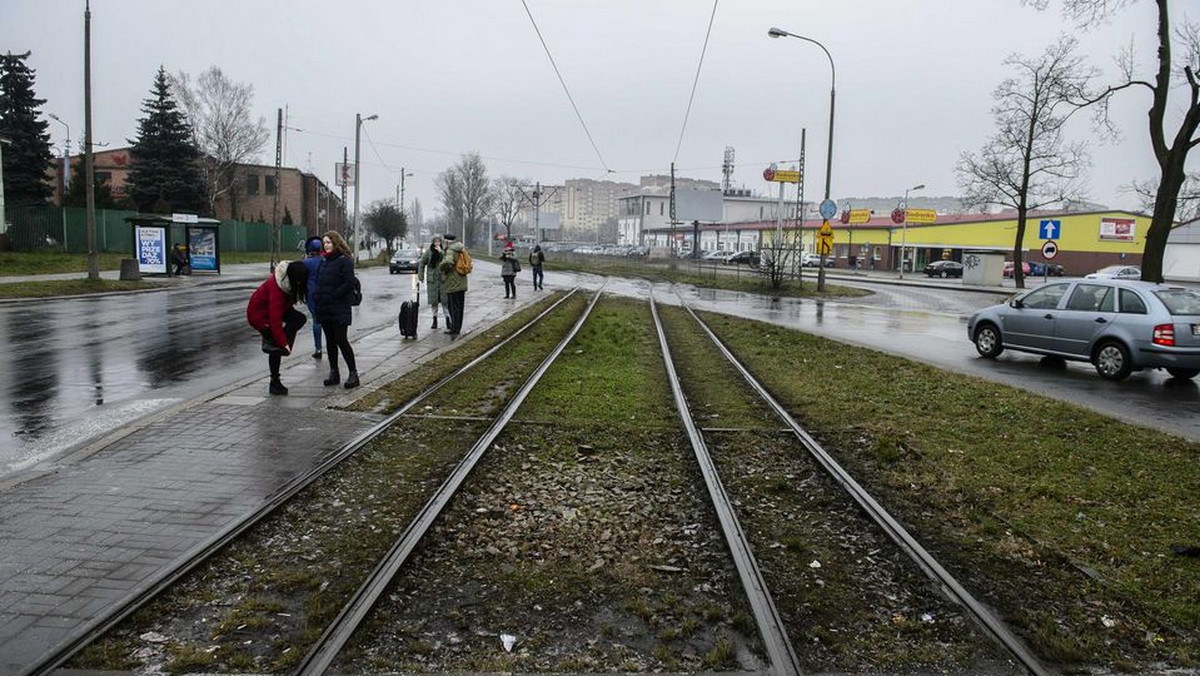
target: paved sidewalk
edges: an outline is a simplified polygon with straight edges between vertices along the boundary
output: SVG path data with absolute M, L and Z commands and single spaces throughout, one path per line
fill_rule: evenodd
M 150 584 L 177 561 L 252 510 L 296 476 L 311 467 L 378 420 L 381 416 L 333 410 L 327 407 L 349 401 L 437 356 L 454 344 L 440 331 L 430 333 L 424 315 L 418 341 L 403 341 L 391 323 L 359 339 L 354 345 L 363 387 L 353 391 L 321 386 L 327 367 L 325 360 L 285 359 L 283 379 L 290 387 L 289 397 L 266 397 L 266 368 L 235 385 L 131 426 L 67 460 L 53 473 L 39 475 L 0 491 L 0 675 L 18 674 L 93 625 L 94 618 Z M 522 305 L 544 297 L 526 292 L 518 305 L 499 299 L 499 285 L 482 285 L 468 293 L 467 331 L 494 324 Z

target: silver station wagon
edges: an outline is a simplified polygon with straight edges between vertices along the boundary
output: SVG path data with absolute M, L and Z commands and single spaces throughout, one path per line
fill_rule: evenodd
M 968 323 L 968 336 L 982 357 L 994 358 L 1007 349 L 1046 355 L 1067 360 L 1091 362 L 1102 377 L 1112 380 L 1124 380 L 1132 371 L 1150 368 L 1164 368 L 1174 378 L 1189 379 L 1200 373 L 1200 291 L 1184 287 L 1130 280 L 1104 279 L 1078 279 L 1046 284 L 1015 297 L 1007 303 L 990 307 L 973 314 Z

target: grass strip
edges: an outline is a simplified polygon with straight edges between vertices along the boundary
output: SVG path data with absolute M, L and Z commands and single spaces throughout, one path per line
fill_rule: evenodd
M 706 313 L 701 316 L 760 380 L 863 483 L 982 599 L 998 608 L 1044 658 L 1068 664 L 1100 663 L 1121 668 L 1145 669 L 1156 663 L 1194 667 L 1200 659 L 1200 583 L 1200 560 L 1171 555 L 1171 544 L 1196 542 L 1200 511 L 1194 498 L 1200 485 L 1200 445 L 1013 388 L 940 370 L 908 360 L 763 323 Z
M 94 280 L 83 278 L 79 279 L 0 283 L 0 298 L 10 299 L 21 298 L 45 298 L 108 293 L 126 291 L 149 290 L 163 288 L 164 284 L 159 282 L 110 280 L 104 279 Z
M 430 541 L 336 667 L 339 672 L 628 672 L 756 669 L 757 633 L 672 409 L 665 374 L 646 303 L 605 298 L 517 413 L 519 418 L 544 422 L 506 429 L 436 526 Z M 517 638 L 511 653 L 501 646 L 502 633 Z

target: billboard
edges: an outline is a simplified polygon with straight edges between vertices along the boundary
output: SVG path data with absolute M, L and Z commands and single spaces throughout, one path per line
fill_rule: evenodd
M 1133 219 L 1115 218 L 1101 218 L 1100 222 L 1099 239 L 1110 241 L 1132 241 L 1135 239 L 1136 227 L 1136 221 Z
M 676 190 L 675 194 L 676 210 L 676 220 L 687 223 L 694 221 L 699 221 L 703 223 L 718 223 L 723 221 L 723 193 L 719 190 Z
M 139 270 L 142 274 L 167 274 L 167 253 L 166 228 L 158 226 L 140 226 L 135 228 L 135 251 L 137 258 Z

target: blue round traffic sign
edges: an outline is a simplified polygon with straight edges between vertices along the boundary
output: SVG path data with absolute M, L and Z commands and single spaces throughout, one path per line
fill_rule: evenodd
M 824 199 L 819 206 L 819 212 L 823 219 L 827 220 L 833 218 L 837 211 L 837 203 L 830 199 Z

